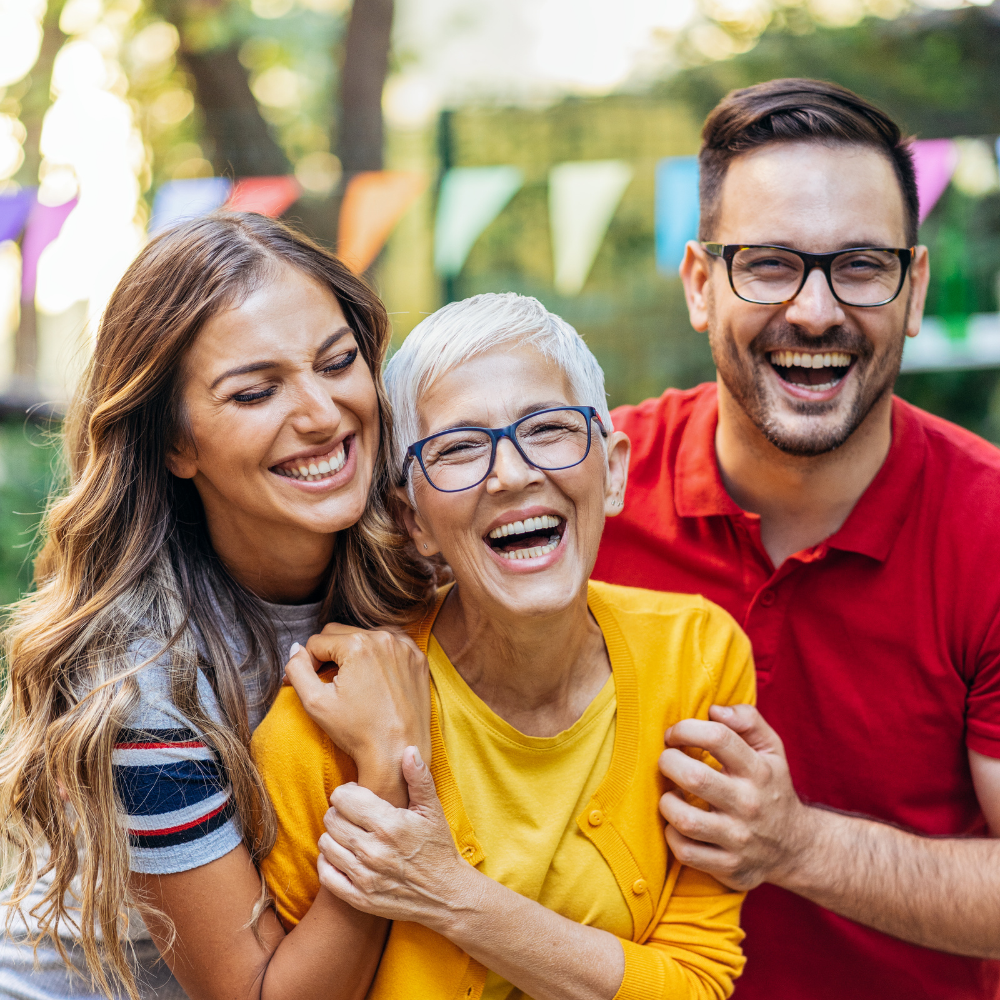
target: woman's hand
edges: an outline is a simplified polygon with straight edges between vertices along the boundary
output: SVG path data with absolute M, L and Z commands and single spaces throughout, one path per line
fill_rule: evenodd
M 485 878 L 460 857 L 439 800 L 434 782 L 416 747 L 408 747 L 402 757 L 402 770 L 408 786 L 409 809 L 396 809 L 367 790 L 353 783 L 340 786 L 331 794 L 331 807 L 324 819 L 326 831 L 319 840 L 318 868 L 321 885 L 356 909 L 393 920 L 415 921 L 445 934 L 448 917 L 457 909 L 476 905 L 476 884 Z
M 407 635 L 386 630 L 368 630 L 332 623 L 296 651 L 286 665 L 286 675 L 310 717 L 358 765 L 359 783 L 397 805 L 406 806 L 406 786 L 399 767 L 405 747 L 415 745 L 430 758 L 430 686 L 426 657 Z M 323 663 L 333 662 L 340 668 L 329 684 L 317 677 L 316 670 Z

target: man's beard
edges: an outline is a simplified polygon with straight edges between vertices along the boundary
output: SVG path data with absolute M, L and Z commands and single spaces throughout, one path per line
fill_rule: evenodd
M 766 439 L 783 452 L 797 456 L 816 456 L 832 451 L 844 444 L 863 422 L 877 402 L 892 390 L 900 369 L 905 335 L 906 316 L 897 342 L 889 347 L 881 357 L 876 357 L 871 343 L 860 334 L 842 326 L 830 328 L 820 337 L 809 336 L 782 318 L 762 330 L 742 352 L 730 335 L 718 329 L 714 310 L 710 310 L 709 339 L 718 374 L 731 395 Z M 854 356 L 855 394 L 840 418 L 831 424 L 821 418 L 845 406 L 840 394 L 829 401 L 794 401 L 785 397 L 780 403 L 768 389 L 769 353 L 779 350 L 815 352 L 843 352 Z M 811 419 L 814 426 L 795 431 L 777 411 L 779 407 Z

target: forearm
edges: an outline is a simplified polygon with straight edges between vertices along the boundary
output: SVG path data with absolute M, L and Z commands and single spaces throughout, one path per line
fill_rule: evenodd
M 260 979 L 259 1000 L 361 1000 L 367 994 L 381 956 L 390 923 L 383 918 L 359 912 L 321 888 L 319 895 L 304 918 L 281 942 L 271 957 Z
M 911 943 L 956 954 L 1000 960 L 1000 839 L 924 838 L 881 823 L 814 807 L 804 807 L 806 843 L 770 881 L 841 915 Z
M 459 896 L 461 901 L 450 906 L 433 928 L 447 937 L 478 961 L 536 1000 L 612 1000 L 618 991 L 624 975 L 625 959 L 621 943 L 611 933 L 576 923 L 505 887 L 470 867 L 467 880 Z

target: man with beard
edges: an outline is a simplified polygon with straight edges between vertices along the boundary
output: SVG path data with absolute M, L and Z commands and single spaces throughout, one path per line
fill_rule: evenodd
M 905 338 L 918 334 L 929 276 L 928 251 L 917 243 L 918 204 L 912 159 L 897 126 L 882 112 L 839 86 L 807 80 L 780 80 L 730 93 L 709 116 L 702 134 L 700 242 L 689 242 L 681 270 L 692 326 L 709 334 L 718 381 L 614 411 L 614 424 L 633 440 L 629 488 L 624 514 L 608 522 L 594 577 L 633 586 L 700 593 L 733 613 L 752 639 L 758 672 L 759 709 L 713 707 L 701 719 L 681 720 L 668 731 L 660 768 L 667 780 L 661 804 L 669 846 L 678 859 L 750 894 L 744 908 L 747 966 L 736 1000 L 1000 998 L 1000 735 L 1000 451 L 975 436 L 892 396 Z M 719 773 L 680 748 L 707 749 L 723 766 Z

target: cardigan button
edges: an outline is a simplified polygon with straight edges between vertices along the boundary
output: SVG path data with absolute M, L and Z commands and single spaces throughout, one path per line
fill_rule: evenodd
M 640 878 L 633 883 L 632 888 L 633 893 L 637 895 L 641 895 L 645 893 L 647 888 L 647 884 L 645 880 Z
M 591 826 L 596 827 L 600 826 L 603 821 L 603 813 L 597 809 L 593 809 L 588 816 L 588 821 Z
M 462 856 L 468 859 L 475 853 L 475 848 L 471 845 L 466 845 L 461 851 Z

